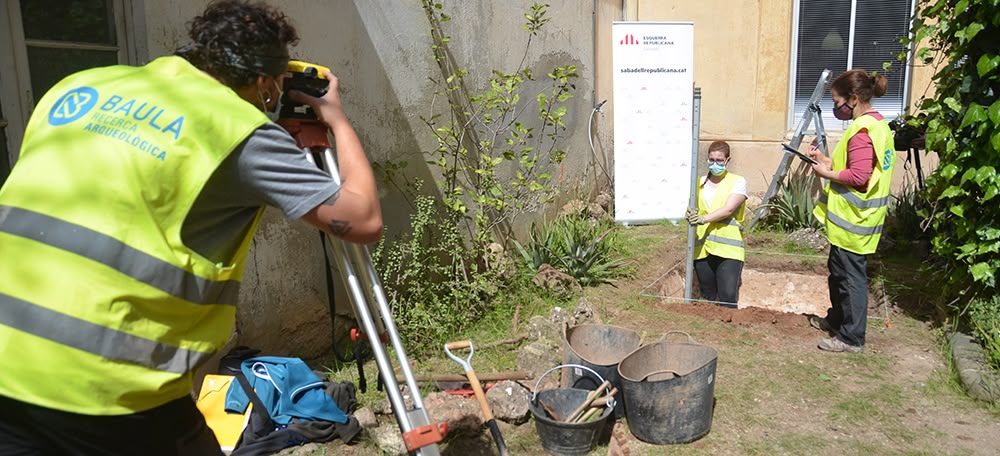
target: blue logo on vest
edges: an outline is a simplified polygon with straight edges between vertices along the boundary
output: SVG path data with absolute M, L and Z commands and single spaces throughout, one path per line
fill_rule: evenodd
M 65 125 L 78 119 L 85 115 L 97 104 L 98 98 L 98 92 L 94 89 L 90 87 L 81 87 L 71 90 L 60 97 L 50 111 L 48 117 L 48 121 L 50 125 L 57 126 Z

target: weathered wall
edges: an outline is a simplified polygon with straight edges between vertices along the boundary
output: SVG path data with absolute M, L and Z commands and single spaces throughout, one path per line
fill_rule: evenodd
M 419 0 L 335 0 L 319 2 L 310 0 L 269 0 L 291 17 L 302 39 L 291 56 L 327 66 L 338 76 L 347 112 L 373 162 L 405 159 L 410 165 L 408 172 L 431 183 L 431 174 L 419 152 L 434 148 L 434 142 L 421 118 L 444 106 L 434 95 L 429 78 L 441 78 L 431 55 L 428 23 Z M 301 222 L 286 222 L 279 212 L 269 208 L 257 234 L 244 279 L 237 325 L 239 342 L 264 349 L 268 353 L 312 357 L 328 352 L 330 331 L 322 257 L 317 232 Z M 548 15 L 551 21 L 533 41 L 524 63 L 541 79 L 555 65 L 577 64 L 581 76 L 566 119 L 569 157 L 561 175 L 564 182 L 574 182 L 573 176 L 582 173 L 590 154 L 586 133 L 588 117 L 593 103 L 593 23 L 591 2 L 553 2 Z M 528 34 L 520 29 L 531 1 L 444 1 L 445 11 L 454 18 L 446 24 L 451 50 L 461 66 L 471 72 L 469 78 L 474 92 L 494 68 L 511 73 L 521 60 Z M 185 24 L 208 4 L 203 0 L 185 0 L 178 2 L 144 2 L 149 58 L 169 53 L 186 42 Z M 382 205 L 389 236 L 404 230 L 408 222 L 409 208 L 395 189 L 381 188 Z M 338 312 L 351 313 L 345 297 L 340 295 Z M 533 104 L 534 94 L 526 94 L 526 101 Z

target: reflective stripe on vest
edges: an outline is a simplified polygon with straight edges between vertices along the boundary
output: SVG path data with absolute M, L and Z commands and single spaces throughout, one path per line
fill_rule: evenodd
M 830 189 L 842 197 L 846 199 L 848 203 L 857 208 L 862 209 L 876 208 L 883 207 L 888 205 L 889 198 L 888 196 L 866 200 L 853 193 L 850 188 L 842 184 L 834 182 L 830 182 Z M 823 202 L 826 203 L 826 199 L 824 194 Z
M 210 358 L 213 354 L 192 351 L 170 346 L 98 325 L 38 306 L 28 302 L 0 293 L 0 305 L 6 309 L 0 313 L 0 323 L 48 340 L 91 353 L 110 360 L 121 361 L 136 364 L 160 371 L 182 374 Z
M 744 247 L 744 243 L 742 240 L 738 240 L 726 238 L 712 234 L 710 234 L 704 238 L 696 241 L 696 245 L 702 245 L 708 242 L 715 242 L 717 243 L 735 246 L 742 248 Z
M 885 121 L 866 115 L 853 121 L 833 152 L 833 170 L 838 172 L 846 169 L 848 142 L 856 134 L 864 128 L 871 139 L 877 159 L 866 192 L 860 192 L 848 186 L 830 181 L 825 187 L 813 211 L 814 215 L 826 226 L 828 238 L 832 244 L 857 254 L 870 254 L 876 251 L 888 209 L 892 173 L 894 169 L 896 156 L 892 133 Z
M 702 259 L 710 255 L 742 261 L 745 259 L 744 243 L 742 237 L 745 203 L 739 207 L 734 215 L 721 220 L 696 227 L 695 259 Z M 705 204 L 701 195 L 701 190 L 703 183 L 698 187 L 696 195 L 698 206 L 699 214 L 704 215 L 724 207 L 735 185 L 743 177 L 728 172 L 718 184 L 710 205 Z
M 28 210 L 0 205 L 0 232 L 16 235 L 73 253 L 113 268 L 126 275 L 181 299 L 195 303 L 215 303 L 235 305 L 239 290 L 239 282 L 234 280 L 214 281 L 200 277 L 164 261 L 133 248 L 116 239 L 81 226 Z
M 120 65 L 91 69 L 68 76 L 39 99 L 25 131 L 20 158 L 0 192 L 0 357 L 6 362 L 0 395 L 48 408 L 89 415 L 122 415 L 150 409 L 190 394 L 192 370 L 223 346 L 230 336 L 235 319 L 238 287 L 260 211 L 233 256 L 218 264 L 191 250 L 180 236 L 183 224 L 209 179 L 232 151 L 268 118 L 227 87 L 177 56 L 158 58 L 141 68 Z M 41 375 L 40 361 L 69 376 Z

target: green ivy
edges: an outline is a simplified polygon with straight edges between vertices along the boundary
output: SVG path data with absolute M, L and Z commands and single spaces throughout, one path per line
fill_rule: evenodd
M 1000 267 L 1000 197 L 1000 182 L 996 168 L 1000 162 L 1000 69 L 1000 39 L 1000 0 L 938 0 L 923 3 L 914 23 L 910 45 L 921 43 L 926 45 L 916 50 L 916 60 L 935 67 L 933 98 L 925 98 L 917 105 L 923 115 L 911 118 L 911 125 L 925 129 L 927 150 L 938 152 L 941 166 L 927 180 L 929 208 L 922 214 L 929 219 L 934 234 L 931 241 L 933 252 L 944 260 L 946 272 L 946 292 L 961 294 L 966 302 L 985 293 L 996 293 L 995 273 Z

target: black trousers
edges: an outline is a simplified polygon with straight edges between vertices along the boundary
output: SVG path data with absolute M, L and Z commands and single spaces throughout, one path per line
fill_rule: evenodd
M 702 299 L 726 303 L 727 307 L 735 308 L 738 301 L 742 270 L 744 262 L 738 260 L 709 255 L 708 257 L 694 261 L 694 267 L 697 275 Z
M 864 346 L 867 320 L 868 302 L 867 256 L 851 252 L 831 244 L 828 260 L 829 276 L 828 280 L 831 306 L 828 310 L 826 319 L 836 333 L 838 338 L 845 343 L 854 346 Z
M 0 395 L 0 455 L 7 456 L 106 455 L 219 456 L 223 454 L 213 432 L 208 426 L 191 398 L 185 397 L 147 411 L 121 416 L 93 416 L 70 413 L 27 404 Z

